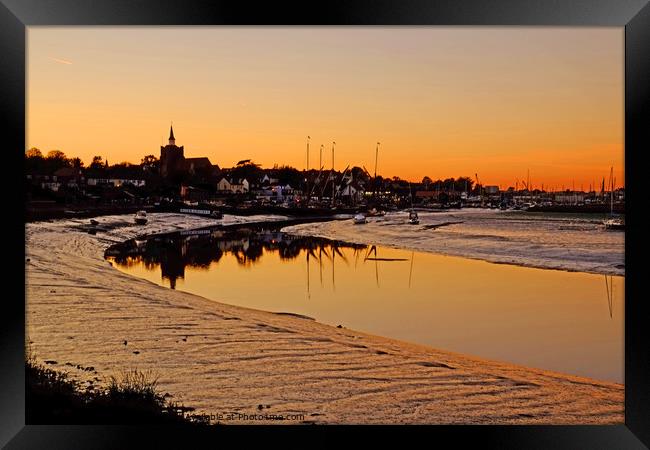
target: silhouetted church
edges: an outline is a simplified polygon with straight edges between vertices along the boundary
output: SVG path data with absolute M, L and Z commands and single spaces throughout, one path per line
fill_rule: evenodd
M 165 178 L 177 174 L 199 175 L 205 178 L 216 178 L 220 171 L 219 165 L 213 165 L 207 157 L 189 158 L 185 158 L 184 153 L 184 146 L 176 146 L 175 139 L 172 126 L 170 126 L 170 133 L 168 145 L 161 146 L 160 161 L 160 175 Z

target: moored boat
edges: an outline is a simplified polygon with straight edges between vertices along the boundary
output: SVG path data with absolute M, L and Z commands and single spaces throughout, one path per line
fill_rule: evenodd
M 613 170 L 613 166 L 610 170 L 610 182 L 609 180 L 610 188 L 610 217 L 603 220 L 603 224 L 606 230 L 625 230 L 625 223 L 623 218 L 618 217 L 614 216 L 614 190 L 615 186 L 614 183 Z
M 418 224 L 419 224 L 419 218 L 417 213 L 413 208 L 413 199 L 411 189 L 411 185 L 409 181 L 409 196 L 411 203 L 411 208 L 409 212 L 409 214 L 408 223 L 413 225 Z
M 419 224 L 419 218 L 417 212 L 413 210 L 411 210 L 410 209 L 408 222 L 413 225 L 415 224 Z
M 610 218 L 604 220 L 603 223 L 606 229 L 611 230 L 624 230 L 625 228 L 625 224 L 623 219 L 619 218 Z
M 138 211 L 137 211 L 134 217 L 134 219 L 135 223 L 139 225 L 143 225 L 147 223 L 148 221 L 146 211 L 142 210 Z
M 355 215 L 353 219 L 353 223 L 356 225 L 357 224 L 363 224 L 367 223 L 367 220 L 365 215 L 358 213 L 360 214 Z

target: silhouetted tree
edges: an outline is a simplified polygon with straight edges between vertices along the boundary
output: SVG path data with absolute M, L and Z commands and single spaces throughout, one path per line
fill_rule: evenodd
M 45 160 L 45 167 L 48 172 L 53 172 L 59 169 L 66 167 L 71 167 L 71 162 L 62 151 L 58 150 L 53 150 L 47 153 Z
M 37 148 L 35 147 L 33 147 L 28 150 L 27 150 L 26 154 L 25 154 L 27 158 L 43 158 L 42 152 Z
M 250 182 L 257 183 L 262 175 L 263 171 L 259 165 L 251 161 L 246 160 L 246 162 L 243 162 L 231 170 L 230 176 L 235 179 L 246 179 Z
M 103 160 L 101 156 L 94 156 L 91 163 L 89 167 L 91 169 L 100 169 L 104 168 L 104 165 Z
M 36 148 L 30 148 L 25 154 L 25 169 L 28 173 L 31 172 L 41 172 L 45 169 L 45 165 L 43 156 L 40 150 Z
M 153 155 L 147 155 L 142 158 L 141 163 L 142 168 L 145 170 L 153 172 L 157 171 L 159 167 L 159 160 Z
M 284 185 L 288 184 L 295 188 L 299 187 L 301 183 L 302 176 L 299 170 L 293 167 L 289 166 L 281 166 L 275 170 L 275 177 L 277 178 L 279 183 Z
M 370 178 L 363 168 L 356 166 L 354 166 L 350 171 L 354 180 L 363 182 L 367 182 Z

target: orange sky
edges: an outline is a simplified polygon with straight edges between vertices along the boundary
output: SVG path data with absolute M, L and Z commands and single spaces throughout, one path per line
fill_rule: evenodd
M 311 136 L 310 168 L 318 165 L 320 144 L 325 144 L 324 165 L 331 167 L 331 142 L 336 141 L 336 169 L 341 170 L 347 165 L 364 165 L 372 174 L 376 141 L 381 141 L 378 173 L 414 180 L 478 175 L 482 183 L 514 187 L 516 179 L 525 180 L 528 168 L 533 187 L 586 189 L 609 175 L 609 166 L 614 166 L 617 186 L 624 184 L 623 28 L 486 27 L 28 27 L 27 148 L 59 149 L 88 163 L 97 154 L 114 163 L 122 161 L 138 162 L 146 154 L 158 155 L 173 120 L 177 144 L 184 145 L 187 157 L 206 156 L 224 168 L 249 158 L 267 167 L 277 163 L 305 168 L 307 135 Z

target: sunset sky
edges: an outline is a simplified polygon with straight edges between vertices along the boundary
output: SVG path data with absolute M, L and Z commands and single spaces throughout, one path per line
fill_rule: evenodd
M 381 142 L 377 173 L 415 180 L 479 175 L 480 182 L 505 188 L 525 179 L 529 168 L 532 187 L 585 189 L 609 175 L 609 166 L 614 166 L 617 186 L 624 183 L 624 39 L 623 28 L 484 27 L 28 27 L 27 148 L 58 149 L 87 163 L 97 154 L 114 163 L 125 161 L 138 163 L 145 154 L 159 155 L 161 142 L 166 144 L 172 120 L 177 144 L 185 146 L 185 157 L 208 156 L 213 164 L 229 168 L 241 159 L 251 159 L 265 167 L 285 164 L 305 168 L 307 135 L 311 136 L 310 167 L 317 169 L 320 145 L 324 144 L 323 165 L 331 168 L 331 145 L 336 140 L 336 169 L 359 164 L 373 172 L 376 142 Z

